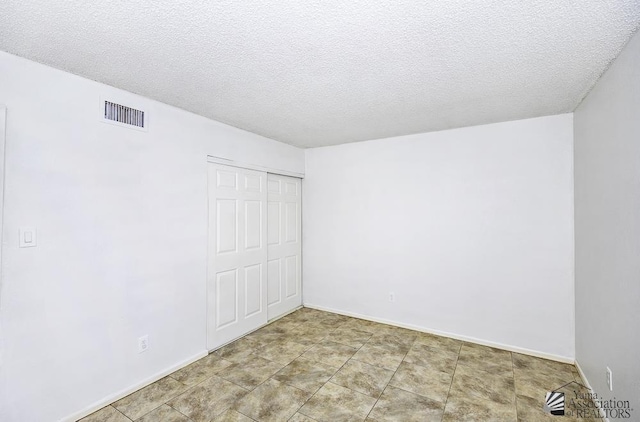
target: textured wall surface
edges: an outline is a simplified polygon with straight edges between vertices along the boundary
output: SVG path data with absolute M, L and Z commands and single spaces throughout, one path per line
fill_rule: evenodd
M 531 1 L 509 0 L 498 2 L 467 0 L 446 2 L 406 0 L 380 1 L 361 0 L 341 1 L 264 2 L 260 0 L 200 2 L 166 0 L 90 2 L 79 0 L 3 0 L 0 4 L 0 49 L 146 96 L 281 141 L 301 146 L 321 146 L 573 111 L 640 22 L 640 4 L 637 0 Z
M 627 44 L 620 55 L 576 111 L 574 123 L 575 149 L 575 268 L 576 312 L 576 358 L 596 393 L 604 399 L 630 400 L 633 410 L 631 420 L 640 420 L 640 284 L 640 33 Z M 608 366 L 613 372 L 613 391 L 608 390 L 605 373 Z

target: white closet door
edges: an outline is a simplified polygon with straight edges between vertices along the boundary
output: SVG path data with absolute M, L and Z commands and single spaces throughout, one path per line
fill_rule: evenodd
M 302 301 L 301 288 L 301 180 L 296 178 L 269 174 L 268 179 L 268 299 L 268 319 L 270 320 L 286 313 L 301 305 Z
M 209 240 L 207 294 L 207 344 L 209 351 L 243 335 L 267 322 L 266 280 L 267 276 L 267 217 L 266 202 L 267 173 L 216 164 L 209 164 Z

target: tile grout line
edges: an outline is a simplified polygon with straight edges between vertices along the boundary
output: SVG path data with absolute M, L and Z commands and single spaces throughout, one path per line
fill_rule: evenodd
M 439 401 L 432 398 L 416 392 L 408 390 L 404 388 L 394 385 L 388 385 L 394 388 L 422 397 L 426 398 L 430 400 Z M 418 366 L 422 368 L 432 369 L 433 370 L 440 373 L 447 374 L 448 376 L 448 372 L 422 365 L 418 363 L 407 362 L 403 360 L 407 364 Z M 456 363 L 454 366 L 454 370 L 451 374 L 452 380 L 449 387 L 449 391 L 450 391 L 452 384 L 454 372 L 457 367 L 457 362 L 458 358 L 456 356 Z M 443 350 L 436 350 L 437 352 L 441 352 Z M 445 401 L 443 404 L 447 402 L 445 397 Z M 448 397 L 448 392 L 447 395 Z
M 279 381 L 273 377 L 280 371 L 288 366 L 294 361 L 300 358 L 305 353 L 312 348 L 326 340 L 331 334 L 341 327 L 344 323 L 342 324 L 330 331 L 329 331 L 328 335 L 324 337 L 310 346 L 303 352 L 281 368 L 264 381 L 258 385 L 252 390 L 250 390 L 249 394 L 263 384 L 269 380 L 272 379 L 277 382 L 296 389 L 305 393 L 309 393 L 294 385 L 289 384 L 285 382 Z M 325 382 L 325 383 L 307 398 L 303 404 L 299 407 L 289 419 L 291 419 L 295 414 L 299 412 L 302 407 L 324 386 L 328 381 Z M 255 420 L 236 409 L 233 409 L 247 417 L 253 420 Z M 336 372 L 336 373 L 342 368 L 343 364 Z M 316 363 L 320 363 L 322 362 L 310 361 Z M 298 323 L 300 326 L 304 323 Z M 264 359 L 272 361 L 270 359 L 264 358 Z M 279 362 L 271 361 L 274 362 L 279 364 Z M 300 342 L 296 344 L 301 344 Z M 267 346 L 268 344 L 264 346 L 263 347 Z
M 514 384 L 514 402 L 516 413 L 516 420 L 518 420 L 519 409 L 518 408 L 518 402 L 516 390 L 515 372 L 514 363 L 514 357 L 512 352 L 511 354 L 511 361 L 512 373 Z
M 219 373 L 226 368 L 222 368 L 220 371 L 218 371 L 205 379 L 197 383 L 192 386 L 189 386 L 179 381 L 175 378 L 173 376 L 177 370 L 171 373 L 162 378 L 170 378 L 186 387 L 186 388 L 175 395 L 164 401 L 158 406 L 145 413 L 135 420 L 137 420 L 145 416 L 158 409 L 164 405 L 166 405 L 172 409 L 183 415 L 191 420 L 187 415 L 185 415 L 177 409 L 172 406 L 168 405 L 168 402 L 178 397 L 200 385 L 216 376 L 221 379 L 231 383 L 245 390 L 249 393 L 251 392 L 260 385 L 264 383 L 266 380 L 259 384 L 257 386 L 250 390 L 238 384 L 219 375 Z M 114 406 L 117 401 L 103 407 L 111 407 L 126 418 L 133 422 L 134 420 L 130 418 L 125 414 L 118 409 Z M 147 386 L 130 393 L 128 396 L 132 395 L 142 390 L 149 386 Z M 214 353 L 215 351 L 208 353 L 208 354 L 202 358 L 192 363 L 192 364 L 201 360 Z M 221 360 L 226 360 L 234 364 L 238 364 L 238 362 L 231 361 L 222 357 L 217 358 Z M 299 322 L 293 325 L 301 325 L 307 321 L 302 321 L 304 322 Z M 228 344 L 231 344 L 236 341 L 245 338 L 244 336 Z M 224 410 L 225 412 L 231 408 L 228 408 Z M 337 328 L 330 331 L 331 332 L 335 331 Z M 267 379 L 268 381 L 273 375 Z M 268 326 L 269 324 L 265 325 L 265 327 Z M 313 345 L 318 344 L 317 342 Z M 283 368 L 287 366 L 286 364 Z M 123 399 L 117 400 L 119 401 Z M 323 341 L 325 337 L 324 336 Z M 349 318 L 351 317 L 346 317 Z M 299 357 L 302 355 L 298 356 Z M 296 386 L 291 386 L 294 387 Z
M 198 383 L 193 385 L 192 387 L 189 387 L 165 402 L 164 404 L 165 404 L 172 409 L 183 415 L 189 419 L 190 421 L 192 420 L 189 416 L 185 415 L 177 409 L 174 407 L 168 404 L 168 402 L 184 394 L 199 385 L 209 380 L 215 376 L 217 375 L 213 373 L 213 375 Z M 175 380 L 179 383 L 181 381 Z M 186 384 L 182 383 L 180 384 L 182 384 L 186 386 Z M 153 410 L 157 410 L 160 406 L 157 408 Z M 148 412 L 146 415 L 152 412 Z M 172 377 L 172 379 L 176 379 L 174 378 Z
M 333 378 L 353 357 L 373 336 L 373 333 L 370 338 L 361 345 L 360 347 L 356 348 L 356 352 L 339 367 L 327 381 L 322 384 L 309 398 L 305 403 L 305 404 L 309 402 L 326 384 L 331 382 L 331 378 Z M 342 325 L 331 332 L 335 332 L 337 329 L 342 327 L 346 322 L 341 324 Z M 298 413 L 304 406 L 304 403 L 296 412 Z M 305 416 L 313 419 L 311 416 L 301 413 Z M 335 342 L 335 343 L 342 344 L 342 343 Z M 340 386 L 340 387 L 347 388 L 347 387 Z M 317 363 L 322 363 L 321 361 Z M 337 385 L 339 384 L 331 383 Z M 355 391 L 350 389 L 349 389 L 351 391 Z M 315 344 L 319 344 L 319 342 Z
M 181 396 L 191 390 L 215 377 L 217 377 L 225 381 L 229 382 L 246 391 L 249 392 L 251 391 L 237 384 L 218 375 L 218 371 L 210 376 L 188 388 L 165 402 L 165 404 L 179 413 L 182 414 L 190 420 L 193 420 L 189 416 L 184 414 L 174 407 L 168 404 L 168 402 L 176 398 Z M 153 411 L 157 409 L 162 406 L 158 406 L 158 407 L 151 411 Z M 222 412 L 220 414 L 229 409 L 229 407 Z M 144 416 L 152 412 L 149 412 L 142 416 Z M 226 360 L 221 358 L 217 358 L 221 360 Z M 226 368 L 221 368 L 220 371 L 221 371 Z M 179 383 L 180 381 L 175 380 Z
M 133 420 L 123 413 L 118 410 L 118 409 L 114 407 L 116 406 L 110 405 L 109 406 L 113 407 L 115 411 L 123 415 L 124 417 L 133 422 Z
M 221 415 L 226 412 L 230 410 L 232 410 L 250 419 L 255 422 L 257 422 L 255 419 L 250 416 L 243 413 L 238 409 L 235 409 L 231 407 L 229 407 L 229 408 L 225 410 L 218 415 L 216 417 Z
M 405 363 L 423 368 L 431 369 L 437 372 L 449 375 L 448 372 L 426 366 L 419 363 L 408 362 L 404 360 L 400 363 Z M 426 398 L 430 400 L 439 401 L 432 398 L 416 392 L 408 390 L 404 388 L 394 385 L 387 385 L 400 390 L 408 393 L 413 394 Z M 435 352 L 440 353 L 445 352 L 449 354 L 454 353 L 436 346 L 428 345 L 421 343 L 417 343 L 426 346 Z M 451 380 L 449 388 L 449 392 L 452 386 L 453 376 L 457 367 L 457 363 L 459 355 L 459 351 L 456 354 L 456 362 L 454 366 L 454 370 L 451 374 Z M 464 342 L 461 342 L 459 349 L 460 350 Z M 446 398 L 445 396 L 445 402 L 442 404 L 446 404 L 448 393 Z M 417 340 L 415 340 L 412 346 L 416 344 Z M 411 350 L 404 356 L 406 357 Z M 444 413 L 444 407 L 443 410 Z
M 192 388 L 181 382 L 176 380 L 170 374 L 162 378 L 162 379 L 166 378 L 170 378 L 186 387 L 188 387 L 175 395 L 164 401 L 158 406 L 147 412 L 135 419 L 135 420 L 129 417 L 125 414 L 117 409 L 113 404 L 109 405 L 111 406 L 132 421 L 136 421 L 161 407 L 165 404 L 173 409 L 173 407 L 168 405 L 167 403 L 177 397 L 181 395 Z M 132 395 L 156 383 L 154 383 L 142 388 L 130 394 Z M 155 381 L 157 382 L 161 380 Z
M 389 386 L 390 382 L 392 381 L 398 370 L 404 361 L 404 360 L 415 343 L 417 339 L 417 336 L 416 336 L 409 347 L 407 351 L 404 355 L 402 359 L 391 377 L 385 386 L 383 390 L 370 410 L 367 414 L 365 418 L 365 420 L 368 418 L 371 413 L 375 408 L 380 399 L 386 390 Z
M 185 388 L 140 417 L 144 417 L 165 405 L 191 420 L 188 416 L 167 403 L 183 395 L 215 377 L 228 382 L 246 391 L 244 397 L 272 379 L 306 394 L 308 391 L 284 381 L 280 381 L 274 378 L 275 375 L 313 348 L 328 341 L 356 350 L 333 373 L 319 388 L 315 390 L 293 414 L 290 419 L 297 413 L 309 417 L 300 411 L 309 401 L 316 397 L 319 391 L 329 383 L 345 388 L 352 392 L 373 398 L 373 396 L 336 383 L 332 379 L 351 361 L 383 369 L 387 368 L 362 361 L 354 357 L 358 352 L 366 346 L 383 348 L 396 342 L 390 338 L 380 343 L 374 343 L 375 339 L 381 340 L 387 337 L 395 337 L 399 340 L 403 339 L 403 332 L 408 331 L 416 336 L 409 343 L 397 342 L 400 344 L 408 346 L 399 363 L 386 383 L 365 418 L 369 417 L 386 391 L 391 387 L 423 397 L 430 398 L 391 384 L 401 365 L 406 362 L 406 358 L 416 344 L 423 344 L 418 341 L 419 333 L 414 330 L 402 329 L 398 332 L 394 329 L 386 329 L 386 327 L 396 328 L 379 322 L 362 327 L 357 321 L 368 321 L 353 317 L 347 317 L 333 327 L 327 323 L 327 327 L 319 326 L 320 334 L 325 330 L 327 334 L 308 346 L 295 341 L 295 331 L 300 330 L 310 323 L 314 325 L 312 320 L 284 324 L 289 327 L 284 333 L 273 332 L 273 339 L 268 341 L 262 346 L 253 349 L 243 360 L 252 355 L 280 365 L 280 363 L 256 354 L 259 350 L 263 350 L 270 345 L 281 341 L 285 344 L 291 342 L 306 347 L 303 351 L 253 388 L 249 389 L 231 380 L 225 378 L 221 375 L 228 367 L 217 370 L 201 381 L 191 386 L 184 383 L 175 378 L 176 371 L 165 376 L 182 385 Z M 350 332 L 359 331 L 371 335 L 358 347 L 353 347 L 340 341 L 333 341 L 330 337 L 343 328 Z M 461 342 L 456 358 L 454 369 L 451 375 L 450 385 L 443 406 L 443 412 L 441 420 L 444 419 L 447 404 L 451 394 L 454 379 L 460 360 L 460 356 L 464 342 Z M 515 387 L 515 368 L 514 353 L 510 352 L 512 378 L 514 382 L 514 406 L 517 419 L 518 409 L 517 393 Z M 239 400 L 235 400 L 233 404 L 223 410 L 216 417 L 230 410 L 235 411 L 255 421 L 252 417 L 244 414 L 234 407 Z M 430 344 L 424 344 L 433 351 L 442 352 L 447 348 L 436 347 Z M 112 407 L 119 413 L 123 415 L 127 420 L 134 421 L 112 404 L 108 405 Z M 220 360 L 225 360 L 234 365 L 242 366 L 242 362 L 236 362 L 220 357 L 215 357 Z M 328 366 L 322 362 L 314 360 L 309 361 Z M 572 373 L 572 378 L 576 377 Z M 352 321 L 356 321 L 353 325 Z M 374 327 L 378 327 L 377 331 Z
M 304 352 L 299 355 L 290 362 L 286 364 L 281 368 L 269 377 L 258 384 L 250 390 L 243 386 L 242 386 L 235 382 L 227 379 L 220 376 L 220 378 L 225 380 L 247 391 L 246 396 L 250 394 L 263 384 L 272 379 L 275 381 L 280 382 L 272 377 L 283 369 L 287 367 L 290 363 L 299 358 Z M 254 351 L 246 356 L 255 356 L 269 361 L 277 364 L 281 364 L 280 362 L 276 362 L 270 359 L 265 358 L 254 353 L 260 349 L 268 346 L 272 342 L 270 342 L 262 346 L 261 346 L 253 350 Z M 256 420 L 243 413 L 239 410 L 233 407 L 235 405 L 232 405 L 220 413 L 221 414 L 229 410 L 233 410 L 245 416 L 254 421 Z M 284 383 L 282 384 L 295 388 L 299 390 L 304 391 L 294 386 Z M 296 325 L 300 325 L 303 323 L 293 324 Z M 225 368 L 221 369 L 224 370 Z
M 192 421 L 194 420 L 180 411 L 181 410 L 176 409 L 173 407 L 167 404 L 167 406 L 184 416 L 190 421 Z
M 276 379 L 272 377 L 276 374 L 273 374 L 268 378 L 249 392 L 249 394 L 254 391 L 261 385 L 262 385 L 267 382 L 267 381 L 272 380 L 289 387 L 294 388 L 304 393 L 308 393 L 308 391 L 306 391 L 298 387 Z M 297 412 L 298 412 L 300 408 L 306 404 L 315 393 L 312 393 L 305 401 L 296 411 Z M 243 413 L 236 409 L 234 409 L 240 413 Z M 281 368 L 282 369 L 289 365 L 288 363 L 285 367 Z M 248 417 L 250 416 L 246 415 L 244 415 Z M 292 360 L 290 363 L 293 362 Z
M 454 370 L 451 376 L 451 380 L 450 384 L 449 389 L 445 398 L 445 399 L 441 421 L 443 421 L 445 416 L 446 408 L 449 398 L 453 384 L 454 377 L 458 366 L 458 363 L 461 351 L 462 351 L 462 347 L 464 343 L 461 343 L 460 346 L 459 350 L 457 354 Z

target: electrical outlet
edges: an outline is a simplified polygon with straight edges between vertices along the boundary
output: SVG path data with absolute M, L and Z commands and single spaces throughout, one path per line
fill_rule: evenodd
M 146 335 L 139 338 L 138 339 L 138 353 L 140 353 L 144 352 L 148 349 L 149 345 L 148 340 L 148 335 Z
M 395 302 L 395 294 L 392 292 L 390 292 L 389 295 L 389 302 Z
M 613 391 L 613 387 L 612 372 L 610 368 L 608 367 L 606 368 L 607 372 L 607 384 L 609 388 L 610 391 Z

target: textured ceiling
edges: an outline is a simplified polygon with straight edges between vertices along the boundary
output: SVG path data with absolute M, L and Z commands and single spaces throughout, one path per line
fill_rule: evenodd
M 82 0 L 0 0 L 0 49 L 148 97 L 278 140 L 303 147 L 328 145 L 573 111 L 640 23 L 640 0 L 450 0 L 349 0 L 261 1 L 120 0 L 97 2 Z

